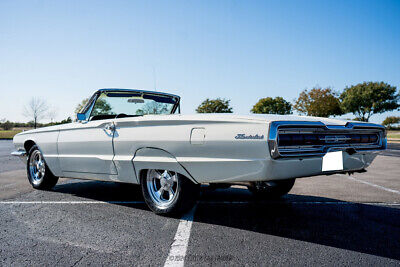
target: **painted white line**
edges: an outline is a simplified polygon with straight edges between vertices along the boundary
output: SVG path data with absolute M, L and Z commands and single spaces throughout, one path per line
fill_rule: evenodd
M 192 224 L 195 210 L 197 206 L 194 206 L 193 209 L 186 214 L 182 217 L 179 224 L 172 244 L 170 249 L 169 254 L 164 265 L 165 266 L 184 266 L 184 262 L 187 249 L 189 241 Z
M 339 175 L 347 178 L 348 179 L 362 183 L 373 187 L 378 188 L 392 193 L 399 194 L 400 196 L 400 191 L 388 188 L 378 185 L 362 180 L 355 178 L 354 177 L 342 174 L 337 174 Z
M 390 156 L 397 157 L 400 155 L 398 154 L 390 153 L 387 153 L 383 154 L 379 154 L 382 156 Z
M 140 204 L 144 203 L 144 201 L 0 201 L 0 204 Z
M 256 204 L 279 205 L 340 205 L 355 205 L 359 204 L 374 205 L 400 206 L 400 202 L 388 202 L 390 203 L 382 202 L 357 202 L 335 201 L 284 201 L 280 202 L 266 201 L 213 201 L 199 201 L 198 204 L 208 204 L 212 205 L 225 204 Z M 22 204 L 144 204 L 144 201 L 0 201 L 0 204 L 15 204 L 13 205 Z

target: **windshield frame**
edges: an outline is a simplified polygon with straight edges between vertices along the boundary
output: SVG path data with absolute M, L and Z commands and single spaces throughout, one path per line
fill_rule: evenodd
M 130 93 L 138 93 L 144 95 L 149 95 L 167 97 L 172 98 L 175 100 L 175 104 L 171 110 L 170 114 L 180 114 L 180 97 L 176 95 L 165 93 L 153 91 L 149 91 L 134 89 L 117 89 L 112 88 L 108 89 L 100 89 L 94 93 L 87 103 L 81 110 L 79 113 L 84 113 L 87 121 L 90 119 L 92 111 L 97 100 L 102 93 L 116 92 L 117 93 L 125 92 Z M 154 115 L 158 115 L 156 114 L 151 114 Z

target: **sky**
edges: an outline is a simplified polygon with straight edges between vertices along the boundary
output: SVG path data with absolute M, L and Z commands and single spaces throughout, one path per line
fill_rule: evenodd
M 56 112 L 56 121 L 72 115 L 77 104 L 100 88 L 133 88 L 168 92 L 182 96 L 182 114 L 194 113 L 197 106 L 207 98 L 230 98 L 234 113 L 249 114 L 250 109 L 260 98 L 280 96 L 291 102 L 305 89 L 310 89 L 315 86 L 330 87 L 339 92 L 345 87 L 365 81 L 383 81 L 400 88 L 400 1 L 351 1 L 347 0 L 301 1 L 205 1 L 132 1 L 89 1 L 36 1 L 0 0 L 0 119 L 5 118 L 12 121 L 29 121 L 23 114 L 23 108 L 32 97 L 43 98 Z M 371 121 L 380 123 L 387 115 L 400 115 L 400 111 L 372 116 Z M 350 113 L 345 118 L 354 118 Z

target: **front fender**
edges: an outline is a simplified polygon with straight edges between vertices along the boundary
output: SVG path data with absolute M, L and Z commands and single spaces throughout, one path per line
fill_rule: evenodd
M 53 130 L 54 131 L 28 132 L 24 132 L 16 135 L 13 139 L 13 143 L 16 149 L 20 151 L 25 150 L 26 153 L 29 153 L 29 148 L 25 147 L 25 144 L 28 142 L 34 143 L 40 149 L 48 167 L 55 176 L 63 176 L 59 163 L 58 155 L 57 142 L 59 131 Z
M 182 165 L 178 163 L 178 162 L 174 156 L 168 152 L 164 150 L 156 148 L 141 148 L 137 150 L 133 159 L 133 162 L 136 174 L 140 183 L 140 174 L 142 170 L 151 169 L 158 169 L 167 170 L 171 171 L 176 172 L 185 176 L 193 182 L 197 184 L 197 182 L 188 172 Z

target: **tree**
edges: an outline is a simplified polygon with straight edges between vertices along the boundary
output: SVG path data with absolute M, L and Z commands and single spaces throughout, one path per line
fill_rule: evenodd
M 8 130 L 12 130 L 14 126 L 14 123 L 11 122 L 7 120 L 8 121 L 3 122 L 1 125 L 2 129 L 7 131 Z
M 394 116 L 390 116 L 386 117 L 384 121 L 382 123 L 385 127 L 390 128 L 395 124 L 400 123 L 400 117 Z
M 71 117 L 67 117 L 67 119 L 62 120 L 60 123 L 60 124 L 71 123 L 72 121 Z
M 104 115 L 108 114 L 109 115 L 114 114 L 112 113 L 112 109 L 111 105 L 104 99 L 100 98 L 98 99 L 97 99 L 91 115 L 93 116 L 101 114 Z M 76 106 L 75 111 L 76 114 L 80 112 L 82 108 L 86 105 L 89 100 L 88 98 L 84 98 L 81 103 Z
M 396 92 L 396 87 L 395 87 L 383 82 L 365 82 L 345 88 L 340 97 L 343 110 L 349 113 L 353 113 L 359 120 L 367 122 L 372 115 L 375 114 L 393 110 L 399 108 L 399 100 L 400 96 Z
M 78 104 L 75 109 L 75 114 L 79 113 L 87 103 L 89 100 L 90 99 L 86 98 L 82 100 L 81 103 Z
M 276 97 L 274 98 L 268 97 L 260 99 L 256 104 L 255 104 L 251 110 L 252 113 L 265 114 L 279 114 L 283 115 L 288 114 L 292 114 L 292 105 L 284 99 L 281 97 Z
M 196 110 L 196 112 L 201 113 L 232 113 L 232 109 L 229 105 L 230 100 L 222 99 L 221 98 L 213 99 L 209 100 L 208 98 L 200 104 Z
M 143 109 L 139 109 L 136 111 L 136 115 L 156 114 L 164 114 L 168 112 L 169 110 L 170 109 L 168 104 L 151 101 L 152 102 L 148 102 L 141 108 Z
M 46 117 L 47 116 L 48 106 L 45 100 L 33 97 L 29 102 L 24 108 L 23 116 L 27 117 L 31 119 L 32 119 L 34 128 L 36 129 L 37 127 L 38 121 Z
M 295 101 L 293 108 L 301 114 L 305 114 L 309 116 L 326 117 L 340 115 L 344 114 L 343 113 L 340 106 L 340 102 L 338 98 L 336 93 L 330 88 L 323 88 L 315 87 L 309 91 L 307 89 L 301 92 L 299 96 Z

